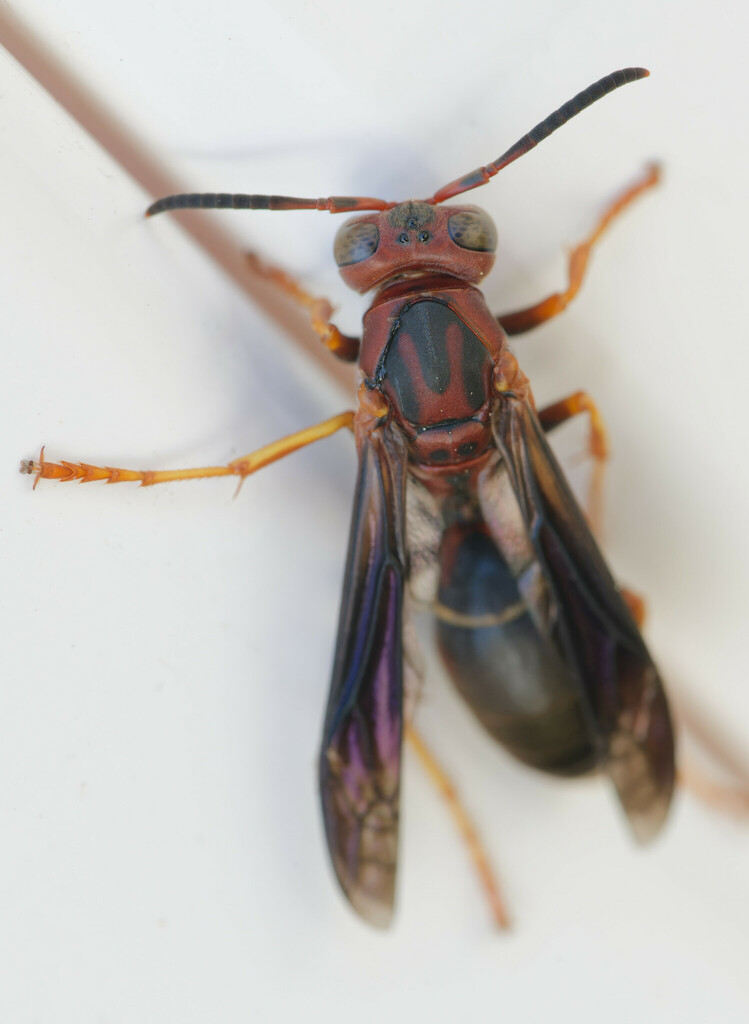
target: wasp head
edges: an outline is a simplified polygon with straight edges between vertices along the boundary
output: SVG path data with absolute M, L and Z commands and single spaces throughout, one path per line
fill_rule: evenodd
M 492 268 L 497 241 L 497 231 L 491 218 L 482 210 L 474 206 L 440 207 L 427 202 L 410 200 L 382 212 L 367 214 L 352 218 L 342 225 L 335 238 L 334 255 L 344 281 L 356 291 L 365 292 L 402 277 L 444 274 L 477 284 Z

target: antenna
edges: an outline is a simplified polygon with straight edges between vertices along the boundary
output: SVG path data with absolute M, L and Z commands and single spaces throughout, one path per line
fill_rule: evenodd
M 397 204 L 378 199 L 366 197 L 345 197 L 335 196 L 326 198 L 308 199 L 283 196 L 215 193 L 196 194 L 194 193 L 169 196 L 158 200 L 151 205 L 146 212 L 147 218 L 165 211 L 189 209 L 238 209 L 283 211 L 294 210 L 318 210 L 333 213 L 345 213 L 363 210 L 388 210 Z
M 485 184 L 502 169 L 529 151 L 572 118 L 599 99 L 623 85 L 648 76 L 650 72 L 643 68 L 626 68 L 609 74 L 579 93 L 547 117 L 521 138 L 494 162 L 473 171 L 439 189 L 426 203 L 437 204 L 467 191 Z

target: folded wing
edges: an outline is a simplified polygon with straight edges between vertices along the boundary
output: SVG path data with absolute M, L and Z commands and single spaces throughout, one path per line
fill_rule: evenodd
M 667 813 L 674 786 L 674 739 L 667 701 L 659 676 L 630 612 L 613 579 L 528 400 L 510 393 L 500 396 L 491 421 L 495 440 L 502 456 L 551 599 L 551 612 L 546 614 L 548 633 L 579 685 L 593 740 L 600 746 L 601 759 L 613 781 L 636 838 L 644 843 L 658 831 Z
M 406 455 L 404 439 L 397 429 L 386 423 L 375 427 L 360 441 L 359 462 L 333 674 L 325 722 L 319 773 L 324 823 L 331 856 L 340 885 L 356 910 L 373 925 L 386 926 L 392 916 L 397 852 L 403 712 L 403 609 L 405 578 L 405 517 Z

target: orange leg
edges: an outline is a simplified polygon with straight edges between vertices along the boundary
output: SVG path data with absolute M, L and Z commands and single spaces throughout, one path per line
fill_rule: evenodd
M 640 595 L 628 588 L 620 587 L 620 593 L 628 607 L 639 629 L 643 629 L 647 614 L 647 607 L 645 599 Z
M 136 481 L 145 486 L 180 480 L 239 475 L 241 484 L 245 477 L 307 445 L 324 438 L 344 428 L 352 429 L 355 413 L 348 411 L 314 426 L 288 436 L 224 465 L 191 469 L 156 471 L 138 471 L 63 461 L 57 464 L 44 461 L 44 447 L 41 451 L 39 461 L 25 461 L 21 463 L 21 472 L 36 475 L 35 488 L 40 479 L 54 479 L 64 481 L 76 480 L 86 482 L 101 480 L 111 483 Z
M 629 187 L 607 207 L 592 233 L 571 252 L 569 259 L 568 286 L 565 291 L 553 294 L 537 304 L 527 308 L 499 316 L 499 322 L 508 335 L 522 334 L 561 313 L 576 296 L 584 279 L 591 250 L 614 219 L 637 197 L 658 183 L 660 172 L 657 165 L 651 165 L 642 178 Z
M 466 842 L 496 923 L 498 927 L 504 930 L 511 926 L 493 871 L 476 830 L 460 800 L 454 787 L 421 736 L 411 724 L 406 724 L 405 735 L 415 753 L 432 781 L 445 799 L 456 824 Z
M 608 455 L 608 443 L 604 422 L 598 409 L 591 397 L 585 391 L 580 391 L 539 411 L 539 419 L 545 431 L 549 431 L 577 415 L 583 413 L 589 413 L 590 420 L 589 453 L 594 461 L 588 497 L 588 519 L 595 535 L 600 536 L 602 520 L 603 478 L 604 465 Z
M 344 361 L 353 362 L 359 357 L 359 339 L 344 335 L 329 321 L 334 309 L 327 300 L 316 298 L 304 290 L 294 278 L 285 271 L 262 260 L 255 253 L 246 253 L 246 259 L 253 272 L 270 281 L 309 312 L 312 327 L 326 347 L 335 355 Z
M 595 460 L 588 498 L 587 516 L 594 535 L 601 536 L 603 477 L 604 464 L 608 456 L 608 444 L 604 422 L 596 405 L 586 392 L 580 391 L 540 411 L 539 418 L 542 425 L 547 432 L 576 415 L 587 412 L 590 416 L 589 454 Z M 635 592 L 625 588 L 619 589 L 638 627 L 642 629 L 646 616 L 646 604 L 644 599 Z

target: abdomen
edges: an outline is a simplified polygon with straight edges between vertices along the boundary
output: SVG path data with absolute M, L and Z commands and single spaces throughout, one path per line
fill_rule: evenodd
M 465 523 L 453 523 L 444 533 L 440 549 L 440 575 L 437 634 L 440 652 L 452 680 L 483 726 L 510 752 L 525 764 L 559 775 L 579 775 L 596 768 L 597 756 L 589 738 L 574 682 L 555 650 L 544 641 L 523 601 L 515 579 L 481 518 Z

